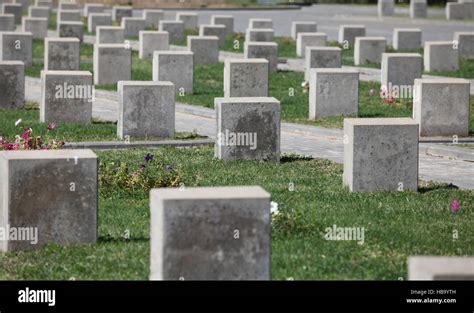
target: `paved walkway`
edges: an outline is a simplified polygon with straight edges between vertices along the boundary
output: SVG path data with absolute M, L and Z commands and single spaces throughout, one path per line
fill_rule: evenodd
M 318 25 L 318 31 L 327 33 L 329 40 L 337 40 L 339 27 L 342 24 L 361 24 L 366 26 L 368 36 L 385 36 L 390 43 L 392 41 L 393 29 L 397 27 L 420 28 L 423 32 L 423 41 L 442 40 L 453 40 L 453 31 L 472 31 L 474 21 L 450 21 L 446 20 L 444 8 L 428 8 L 428 19 L 410 19 L 408 8 L 396 8 L 394 17 L 377 18 L 377 9 L 375 5 L 352 5 L 330 4 L 317 4 L 297 10 L 207 10 L 192 11 L 199 13 L 198 21 L 201 25 L 210 23 L 211 15 L 218 14 L 229 14 L 234 16 L 234 29 L 239 32 L 244 32 L 247 27 L 249 18 L 271 18 L 274 22 L 274 28 L 276 36 L 289 36 L 292 21 L 315 21 Z M 165 18 L 174 20 L 178 10 L 165 10 Z M 135 10 L 134 15 L 138 16 L 142 14 L 141 10 Z
M 294 153 L 319 158 L 328 159 L 339 163 L 343 163 L 343 153 L 342 130 L 287 123 L 282 123 L 281 148 L 282 152 Z M 463 189 L 474 189 L 474 163 L 435 157 L 420 153 L 419 168 L 420 179 L 451 183 Z M 196 131 L 200 134 L 215 139 L 215 116 L 213 110 L 206 108 L 177 103 L 176 108 L 176 131 Z M 96 100 L 93 105 L 93 116 L 107 121 L 116 121 L 118 114 L 118 105 L 115 92 L 97 90 L 96 95 Z M 39 79 L 27 77 L 26 82 L 26 100 L 40 102 L 41 89 Z

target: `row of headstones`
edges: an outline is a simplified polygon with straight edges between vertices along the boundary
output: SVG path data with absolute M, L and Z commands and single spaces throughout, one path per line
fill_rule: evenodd
M 409 10 L 411 18 L 427 18 L 427 0 L 410 0 L 410 6 Z M 378 0 L 377 7 L 377 12 L 379 17 L 388 16 L 393 16 L 395 13 L 395 0 Z
M 358 82 L 358 73 L 341 69 L 341 48 L 315 47 L 307 47 L 305 79 L 310 82 L 309 110 L 311 119 L 322 116 L 357 114 L 358 106 Z M 169 81 L 175 84 L 176 92 L 193 93 L 194 52 L 190 51 L 155 51 L 153 63 L 153 81 Z M 94 46 L 94 84 L 111 84 L 131 80 L 131 51 L 122 44 L 103 44 Z M 412 53 L 382 53 L 382 84 L 394 98 L 398 96 L 392 93 L 392 86 L 398 86 L 400 93 L 402 88 L 414 86 L 411 91 L 415 93 L 421 87 L 414 80 L 421 78 L 422 70 L 421 55 Z M 224 82 L 226 96 L 268 96 L 268 61 L 257 59 L 243 59 L 241 69 L 235 70 L 239 77 L 229 70 Z M 469 99 L 469 87 L 466 96 L 463 92 L 461 99 L 454 104 L 457 114 L 443 114 L 440 109 L 434 110 L 440 114 L 428 121 L 424 119 L 422 114 L 418 116 L 421 125 L 420 132 L 421 136 L 464 136 L 468 134 L 468 115 Z M 48 37 L 45 41 L 45 70 L 79 71 L 79 43 L 77 39 L 71 38 L 56 39 Z M 425 102 L 422 94 L 415 98 L 414 113 L 418 111 L 416 105 Z M 236 60 L 227 60 L 225 71 L 240 63 Z M 448 81 L 439 79 L 435 81 L 448 83 L 455 82 L 465 86 L 466 81 L 453 79 Z M 318 91 L 335 90 L 329 93 L 331 97 L 318 94 Z M 17 36 L 10 39 L 10 46 L 14 46 Z M 439 105 L 436 100 L 430 105 L 431 109 Z M 339 80 L 339 75 L 346 75 L 348 80 Z M 319 80 L 327 84 L 326 89 L 319 85 Z M 334 83 L 328 82 L 329 76 L 334 76 Z M 326 76 L 326 78 L 318 80 L 318 72 L 313 69 L 319 69 L 319 77 Z M 6 33 L 0 33 L 0 37 L 7 38 Z M 449 120 L 449 116 L 459 118 L 458 120 Z M 243 85 L 253 83 L 243 89 L 239 84 Z M 346 81 L 348 86 L 339 86 Z M 450 95 L 445 101 L 455 98 Z M 13 100 L 7 100 L 11 103 L 18 103 Z M 122 66 L 112 66 L 118 63 Z M 12 53 L 19 53 L 12 49 Z M 322 67 L 329 70 L 322 71 Z
M 418 136 L 467 136 L 469 128 L 469 105 L 470 83 L 463 79 L 417 79 L 421 74 L 421 55 L 391 55 L 385 57 L 387 70 L 382 73 L 383 81 L 399 86 L 414 86 L 413 118 L 344 119 L 344 182 L 353 191 L 396 190 L 402 185 L 404 189 L 416 190 L 418 181 Z M 264 59 L 226 59 L 224 71 L 224 98 L 216 98 L 215 105 L 217 119 L 216 156 L 225 160 L 242 159 L 278 161 L 280 150 L 280 104 L 276 99 L 268 97 L 268 61 Z M 174 103 L 176 90 L 174 84 L 155 75 L 154 82 L 118 82 L 120 104 L 118 136 L 171 136 L 174 132 Z M 92 88 L 92 74 L 88 72 L 44 71 L 42 75 L 42 86 L 41 118 L 42 122 L 90 122 L 92 117 L 92 104 L 86 96 L 87 87 Z M 326 113 L 340 115 L 357 112 L 359 73 L 336 68 L 310 70 L 310 114 L 318 116 Z M 17 89 L 25 85 L 17 77 L 23 77 L 22 64 L 2 63 L 2 72 L 7 84 L 4 89 L 18 95 Z M 171 62 L 165 60 L 166 72 L 183 73 L 182 69 L 175 70 L 181 61 Z M 160 52 L 155 52 L 154 75 L 160 62 Z M 139 101 L 153 99 L 153 104 L 145 105 Z M 147 113 L 133 114 L 142 108 Z M 21 73 L 13 76 L 15 69 Z M 115 56 L 110 64 L 117 61 Z M 7 100 L 7 106 L 13 100 Z M 131 90 L 129 95 L 125 90 Z
M 449 20 L 457 20 L 470 19 L 474 19 L 474 1 L 472 0 L 459 0 L 456 2 L 448 2 L 446 5 L 446 18 Z
M 341 67 L 341 52 L 339 48 L 307 47 L 307 61 L 306 80 L 310 82 L 309 110 L 311 119 L 321 116 L 335 116 L 351 114 L 357 114 L 358 106 L 358 74 L 351 71 L 336 69 Z M 193 83 L 194 53 L 190 51 L 155 51 L 153 65 L 153 81 L 170 81 L 176 86 L 176 92 L 193 93 Z M 131 80 L 131 51 L 122 45 L 96 45 L 94 51 L 94 84 L 108 84 Z M 382 84 L 394 98 L 391 86 L 398 86 L 400 93 L 402 88 L 413 86 L 412 92 L 416 93 L 421 86 L 414 81 L 421 77 L 421 55 L 406 53 L 402 54 L 383 53 L 382 62 Z M 462 93 L 461 99 L 454 104 L 456 114 L 443 114 L 440 108 L 434 111 L 440 113 L 429 120 L 424 118 L 422 114 L 418 115 L 421 136 L 464 136 L 468 134 L 469 94 Z M 225 76 L 225 84 L 226 94 L 237 96 L 268 96 L 268 61 L 245 59 L 242 68 L 251 69 L 246 73 L 240 70 L 239 77 L 232 77 L 232 72 Z M 79 43 L 77 39 L 71 38 L 54 39 L 49 37 L 45 41 L 45 70 L 79 71 Z M 22 102 L 22 98 L 17 96 L 16 88 L 11 88 L 12 96 L 6 97 L 4 102 L 10 105 Z M 242 87 L 232 85 L 239 79 L 246 83 L 253 82 L 252 86 L 241 92 Z M 414 98 L 414 116 L 417 111 L 417 104 L 423 104 L 423 95 Z M 457 82 L 465 85 L 466 81 L 453 79 L 448 81 L 436 80 L 445 83 Z M 318 93 L 318 91 L 334 90 L 330 97 Z M 235 59 L 226 63 L 226 69 L 238 63 Z M 10 46 L 14 46 L 18 37 L 13 36 L 10 40 Z M 430 110 L 440 105 L 436 100 L 430 106 Z M 0 38 L 7 38 L 6 33 L 0 33 Z M 329 76 L 333 76 L 334 83 L 328 82 Z M 327 86 L 322 89 L 319 82 L 324 82 Z M 347 79 L 339 80 L 340 75 L 346 75 Z M 11 53 L 18 55 L 17 50 L 12 50 Z M 343 94 L 338 90 L 344 90 L 343 97 L 337 96 Z M 347 82 L 347 86 L 341 86 L 342 82 Z M 313 70 L 319 68 L 319 75 Z M 120 67 L 112 65 L 120 62 Z M 330 68 L 324 72 L 320 68 Z M 89 113 L 84 118 L 90 120 Z M 316 79 L 325 75 L 325 79 Z M 446 101 L 455 98 L 451 96 Z M 82 115 L 72 115 L 78 118 Z M 18 88 L 25 85 L 21 83 Z M 19 92 L 24 94 L 24 90 Z
M 259 186 L 239 186 L 235 187 L 218 187 L 168 188 L 152 189 L 150 194 L 150 280 L 267 280 L 271 278 L 271 195 Z M 10 199 L 0 203 L 1 214 L 7 218 L 2 225 L 4 233 L 9 233 L 8 237 L 0 242 L 0 252 L 15 251 L 32 251 L 50 243 L 61 245 L 96 244 L 98 237 L 98 158 L 92 150 L 52 150 L 48 151 L 0 151 L 0 189 L 3 199 Z M 412 280 L 462 280 L 474 278 L 474 258 L 464 257 L 416 257 L 408 257 L 408 278 Z M 30 190 L 19 194 L 17 190 Z M 37 233 L 36 238 L 32 239 L 33 233 Z
M 381 85 L 381 96 L 385 98 L 413 98 L 413 117 L 420 125 L 419 136 L 468 136 L 469 128 L 470 84 L 468 80 L 457 78 L 422 78 L 422 59 L 419 54 L 409 53 L 382 53 Z M 319 117 L 354 115 L 358 115 L 359 71 L 339 68 L 340 56 L 332 57 L 333 62 L 329 68 L 324 68 L 329 62 L 324 62 L 324 58 L 328 59 L 333 51 L 322 50 L 309 47 L 306 52 L 315 59 L 311 64 L 312 68 L 307 68 L 306 72 L 309 85 L 309 117 L 312 121 Z M 445 93 L 438 94 L 436 90 L 442 87 Z
M 445 12 L 447 20 L 453 20 L 474 19 L 474 0 L 459 0 L 456 2 L 447 2 Z M 427 0 L 410 0 L 410 18 L 427 18 Z M 389 16 L 393 16 L 395 13 L 395 4 L 396 0 L 378 0 L 377 7 L 377 12 L 379 17 Z
M 460 58 L 470 59 L 474 58 L 474 32 L 455 32 L 453 41 L 427 41 L 424 45 L 424 66 L 426 71 L 455 71 L 459 69 L 459 64 Z M 340 44 L 354 47 L 354 61 L 355 65 L 362 65 L 370 63 L 376 64 L 380 64 L 382 60 L 382 55 L 385 51 L 387 43 L 385 37 L 366 37 L 366 28 L 362 25 L 341 25 L 339 31 L 339 42 Z M 394 49 L 402 51 L 417 50 L 421 48 L 422 39 L 422 33 L 420 29 L 402 28 L 395 28 L 393 35 L 393 45 Z M 302 50 L 312 46 L 324 46 L 326 37 L 324 33 L 308 33 L 305 32 L 297 34 L 297 50 L 300 55 L 305 55 Z M 334 51 L 340 51 L 340 49 L 334 48 L 328 48 Z

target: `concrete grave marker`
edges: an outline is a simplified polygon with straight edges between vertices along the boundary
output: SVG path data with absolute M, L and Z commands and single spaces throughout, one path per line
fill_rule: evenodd
M 181 189 L 153 189 L 150 193 L 151 227 L 150 280 L 270 280 L 270 195 L 260 187 L 242 187 L 197 187 Z
M 85 71 L 42 71 L 41 75 L 42 85 L 42 96 L 40 106 L 40 122 L 47 123 L 53 122 L 58 123 L 75 123 L 90 124 L 92 121 L 92 103 L 94 99 L 94 90 L 92 73 Z
M 418 180 L 418 124 L 410 118 L 345 118 L 344 123 L 344 161 L 343 184 L 353 192 L 365 192 L 417 190 Z
M 119 81 L 118 86 L 119 110 L 119 115 L 117 127 L 117 135 L 121 140 L 127 136 L 140 138 L 145 137 L 159 137 L 166 138 L 173 137 L 175 133 L 175 90 L 174 85 L 170 82 L 165 81 L 155 82 L 127 81 Z
M 0 199 L 9 199 L 0 203 L 1 214 L 7 218 L 2 220 L 1 226 L 24 230 L 27 234 L 23 240 L 0 241 L 0 251 L 5 252 L 38 249 L 48 243 L 63 245 L 91 244 L 96 243 L 98 228 L 97 218 L 98 202 L 98 159 L 92 150 L 36 150 L 34 151 L 0 151 Z M 77 163 L 73 162 L 76 157 Z
M 224 97 L 268 97 L 269 69 L 269 62 L 265 59 L 226 59 L 224 69 Z
M 193 94 L 194 70 L 194 66 L 193 62 L 194 54 L 190 51 L 155 51 L 153 59 L 153 81 L 169 81 L 173 83 L 177 94 Z
M 5 109 L 13 109 L 22 108 L 25 103 L 25 84 L 24 63 L 20 61 L 0 61 L 0 90 L 2 91 L 0 94 L 0 108 Z

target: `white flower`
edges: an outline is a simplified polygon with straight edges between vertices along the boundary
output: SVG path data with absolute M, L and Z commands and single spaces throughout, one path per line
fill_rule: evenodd
M 276 213 L 277 213 L 279 209 L 278 208 L 278 203 L 272 201 L 271 204 L 270 210 L 271 214 Z

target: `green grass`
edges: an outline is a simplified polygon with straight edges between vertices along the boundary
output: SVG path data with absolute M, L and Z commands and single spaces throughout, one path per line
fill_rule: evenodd
M 66 143 L 71 142 L 96 141 L 118 141 L 116 123 L 97 120 L 93 120 L 92 124 L 88 125 L 83 124 L 65 123 L 56 123 L 56 128 L 52 130 L 48 130 L 49 124 L 39 123 L 39 111 L 36 104 L 29 102 L 25 109 L 0 109 L 0 134 L 11 141 L 15 138 L 16 135 L 21 135 L 25 128 L 29 128 L 33 129 L 33 135 L 49 139 L 64 140 Z M 201 137 L 194 132 L 190 133 L 186 132 L 180 132 L 175 134 L 175 139 L 193 139 Z M 19 126 L 14 124 L 21 119 Z M 130 138 L 134 140 L 144 139 L 142 138 Z M 148 140 L 159 139 L 149 137 Z
M 52 11 L 51 10 L 50 15 L 48 29 L 51 30 L 57 30 L 57 13 Z
M 471 144 L 465 143 L 459 143 L 457 144 L 445 144 L 448 146 L 461 148 L 474 149 L 474 144 L 470 143 Z
M 474 192 L 458 190 L 445 185 L 433 185 L 421 186 L 419 192 L 369 193 L 351 193 L 342 186 L 342 166 L 325 160 L 313 160 L 294 157 L 284 157 L 281 164 L 247 161 L 224 162 L 213 158 L 213 148 L 177 149 L 165 149 L 98 152 L 101 164 L 125 162 L 135 169 L 142 163 L 145 154 L 150 152 L 163 164 L 176 163 L 181 181 L 186 186 L 259 185 L 272 194 L 272 200 L 278 203 L 280 211 L 272 220 L 272 278 L 276 280 L 289 279 L 381 279 L 396 280 L 400 277 L 406 278 L 406 260 L 409 255 L 441 255 L 446 256 L 463 255 L 474 256 L 474 229 L 471 222 L 474 217 Z M 147 280 L 149 273 L 149 226 L 150 220 L 148 194 L 147 190 L 106 187 L 100 189 L 99 212 L 99 240 L 95 245 L 61 247 L 50 245 L 35 252 L 17 252 L 0 254 L 0 279 L 88 279 Z M 354 241 L 327 241 L 323 238 L 326 228 L 335 225 L 342 227 L 365 227 L 365 243 L 361 246 Z M 458 199 L 461 209 L 454 215 L 449 211 L 453 199 Z M 452 241 L 455 229 L 459 234 L 459 239 Z M 289 183 L 294 183 L 294 191 L 289 190 Z

